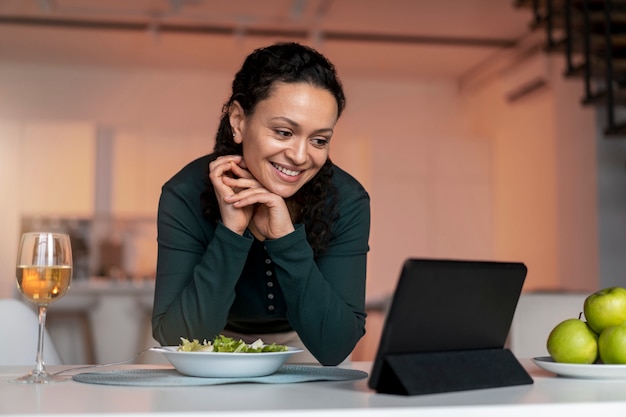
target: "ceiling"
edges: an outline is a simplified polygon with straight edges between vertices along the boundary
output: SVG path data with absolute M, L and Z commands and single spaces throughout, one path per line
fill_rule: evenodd
M 202 0 L 0 0 L 0 61 L 129 67 L 148 67 L 164 69 L 237 70 L 245 56 L 254 48 L 278 41 L 293 40 L 314 46 L 327 55 L 336 65 L 340 74 L 403 77 L 461 77 L 498 52 L 512 47 L 530 31 L 531 14 L 529 10 L 514 7 L 513 0 Z

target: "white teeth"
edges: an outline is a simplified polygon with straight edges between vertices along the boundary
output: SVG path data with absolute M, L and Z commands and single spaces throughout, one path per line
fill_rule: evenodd
M 272 164 L 276 169 L 285 174 L 291 176 L 295 176 L 299 175 L 301 171 L 295 171 L 287 169 L 276 164 Z

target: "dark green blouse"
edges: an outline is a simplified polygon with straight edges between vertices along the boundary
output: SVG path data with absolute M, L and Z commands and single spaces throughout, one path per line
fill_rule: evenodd
M 203 218 L 200 196 L 205 188 L 210 155 L 191 162 L 163 186 L 158 213 L 158 258 L 152 326 L 155 339 L 164 345 L 178 345 L 181 337 L 211 340 L 224 329 L 245 333 L 274 333 L 295 330 L 309 351 L 324 365 L 336 365 L 347 357 L 365 332 L 365 283 L 370 221 L 370 201 L 367 192 L 355 179 L 338 167 L 334 167 L 333 182 L 339 192 L 338 211 L 339 217 L 332 229 L 333 238 L 326 252 L 315 260 L 303 225 L 297 224 L 295 232 L 275 240 L 257 241 L 248 231 L 242 237 L 221 224 Z

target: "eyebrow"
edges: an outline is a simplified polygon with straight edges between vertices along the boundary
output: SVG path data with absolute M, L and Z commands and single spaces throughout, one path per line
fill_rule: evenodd
M 272 121 L 282 121 L 287 123 L 296 128 L 301 128 L 301 125 L 293 120 L 286 117 L 280 116 L 279 117 L 275 117 L 270 119 Z M 334 132 L 332 128 L 321 128 L 313 131 L 314 134 L 328 133 L 333 134 L 333 131 Z

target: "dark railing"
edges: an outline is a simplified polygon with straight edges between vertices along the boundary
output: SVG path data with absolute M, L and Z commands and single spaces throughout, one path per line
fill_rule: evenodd
M 515 0 L 515 7 L 531 8 L 533 13 L 532 27 L 546 29 L 546 51 L 551 52 L 564 52 L 566 61 L 565 75 L 569 77 L 584 77 L 584 94 L 581 101 L 585 105 L 604 105 L 606 110 L 606 120 L 605 133 L 607 137 L 626 137 L 626 120 L 618 120 L 619 108 L 626 107 L 626 0 Z

